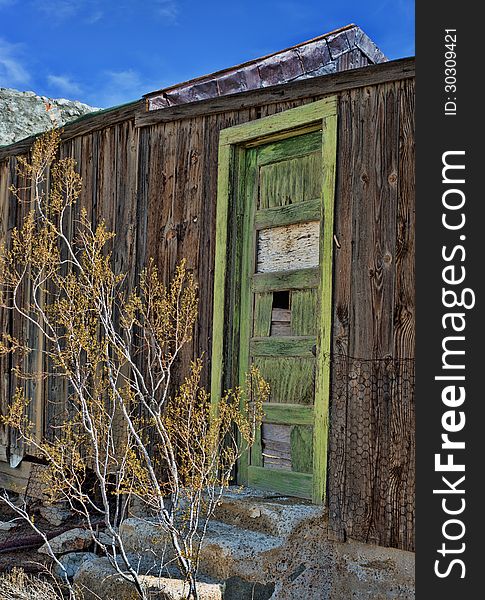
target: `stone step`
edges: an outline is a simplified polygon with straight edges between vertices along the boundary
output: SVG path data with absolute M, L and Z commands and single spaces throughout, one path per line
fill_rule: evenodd
M 73 584 L 83 591 L 83 600 L 111 599 L 122 600 L 131 600 L 136 597 L 134 585 L 115 570 L 106 557 L 87 561 L 82 564 L 74 576 Z M 168 577 L 149 575 L 140 575 L 139 580 L 145 592 L 147 598 L 151 600 L 185 600 L 187 596 L 187 586 L 182 579 L 175 577 Z M 200 600 L 223 600 L 224 585 L 213 581 L 197 581 L 198 596 Z
M 284 543 L 284 538 L 256 531 L 250 530 L 218 521 L 212 521 L 208 527 L 200 553 L 200 568 L 201 572 L 218 580 L 226 580 L 232 577 L 243 577 L 249 579 L 261 572 L 269 557 L 279 550 Z
M 286 497 L 247 488 L 230 488 L 225 494 L 217 508 L 214 516 L 216 520 L 232 525 L 275 536 L 287 536 L 302 525 L 318 519 L 323 520 L 325 515 L 324 508 L 300 499 Z
M 263 532 L 251 530 L 219 521 L 213 520 L 208 525 L 200 553 L 200 572 L 218 580 L 225 580 L 231 577 L 238 576 L 250 577 L 260 571 L 270 555 L 279 550 L 285 541 L 284 537 L 271 535 Z M 120 532 L 124 541 L 124 547 L 127 552 L 138 555 L 145 560 L 149 556 L 159 564 L 168 562 L 173 559 L 174 555 L 171 543 L 167 534 L 148 519 L 135 518 L 128 519 L 121 525 Z

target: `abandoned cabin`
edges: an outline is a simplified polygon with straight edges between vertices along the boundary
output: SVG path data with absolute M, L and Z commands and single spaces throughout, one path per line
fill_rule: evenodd
M 182 257 L 195 275 L 199 287 L 200 313 L 193 339 L 184 356 L 186 360 L 205 354 L 205 382 L 214 396 L 237 383 L 253 361 L 272 386 L 257 444 L 238 465 L 236 483 L 284 496 L 301 498 L 325 507 L 327 536 L 335 541 L 353 540 L 413 552 L 414 548 L 414 58 L 389 61 L 359 27 L 351 25 L 283 51 L 149 94 L 139 101 L 84 116 L 63 128 L 61 154 L 75 158 L 85 186 L 79 203 L 95 223 L 103 219 L 116 236 L 113 241 L 113 266 L 134 281 L 150 256 L 168 280 Z M 16 180 L 16 156 L 29 153 L 31 138 L 0 148 L 0 239 L 8 241 L 10 231 L 23 220 L 26 208 L 8 192 Z M 0 425 L 0 486 L 19 491 L 28 489 L 34 467 L 13 432 Z M 47 397 L 62 399 L 63 390 L 56 379 L 29 383 L 36 426 L 41 433 L 49 421 Z M 5 411 L 18 381 L 12 371 L 16 358 L 0 357 L 0 411 Z M 6 310 L 0 313 L 1 331 L 17 334 L 19 326 Z

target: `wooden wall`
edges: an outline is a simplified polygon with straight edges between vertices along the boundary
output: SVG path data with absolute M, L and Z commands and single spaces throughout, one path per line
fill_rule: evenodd
M 409 78 L 339 92 L 339 120 L 334 269 L 333 359 L 341 379 L 335 379 L 335 390 L 354 376 L 357 362 L 340 362 L 339 355 L 372 361 L 374 377 L 392 357 L 393 374 L 404 359 L 414 357 L 414 247 L 413 243 L 414 191 L 414 143 L 413 126 L 414 80 Z M 218 134 L 221 129 L 298 106 L 321 98 L 323 93 L 313 93 L 308 96 L 233 110 L 235 99 L 231 98 L 231 111 L 178 117 L 137 128 L 133 118 L 65 140 L 61 152 L 76 157 L 85 185 L 79 206 L 85 206 L 94 221 L 103 218 L 116 233 L 113 258 L 116 269 L 127 271 L 132 282 L 148 257 L 153 257 L 168 279 L 178 261 L 185 257 L 199 284 L 200 316 L 192 345 L 188 347 L 182 360 L 205 353 L 205 383 L 210 372 Z M 346 382 L 343 391 L 332 395 L 328 492 L 330 533 L 338 539 L 351 538 L 413 550 L 414 440 L 413 398 L 408 385 L 404 394 L 387 367 L 384 384 L 378 384 L 378 392 L 355 395 Z M 0 236 L 5 237 L 19 218 L 19 210 L 6 192 L 12 178 L 14 158 L 0 163 Z M 7 404 L 11 386 L 8 361 L 0 358 L 0 406 Z M 64 392 L 46 381 L 38 401 Z M 0 313 L 1 326 L 9 330 L 8 317 Z M 5 432 L 0 432 L 0 446 L 5 443 Z M 373 359 L 388 359 L 384 364 Z
M 330 422 L 330 454 L 328 488 L 330 529 L 340 539 L 350 538 L 414 550 L 414 361 L 415 314 L 414 309 L 414 80 L 408 80 L 349 91 L 340 95 L 335 235 L 341 248 L 334 247 L 333 375 Z

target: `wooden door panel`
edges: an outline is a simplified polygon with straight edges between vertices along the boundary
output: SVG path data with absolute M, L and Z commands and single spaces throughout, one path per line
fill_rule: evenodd
M 319 253 L 320 221 L 310 221 L 258 230 L 256 245 L 257 247 L 256 266 L 256 272 L 274 272 L 319 267 Z
M 269 273 L 255 273 L 250 279 L 250 285 L 253 292 L 281 291 L 298 289 L 315 288 L 320 282 L 320 268 L 308 268 L 292 271 L 284 271 Z
M 303 497 L 311 497 L 310 491 L 313 474 L 314 423 L 313 408 L 315 401 L 316 358 L 318 347 L 318 293 L 320 282 L 320 238 L 322 205 L 321 132 L 313 132 L 249 150 L 246 157 L 245 199 L 245 269 L 251 283 L 250 288 L 242 287 L 242 298 L 252 310 L 252 335 L 249 339 L 241 338 L 241 344 L 249 346 L 248 360 L 256 365 L 270 386 L 270 396 L 265 406 L 265 418 L 249 457 L 248 473 L 249 483 L 261 487 L 270 485 Z M 271 471 L 266 481 L 263 476 L 265 471 Z
M 219 151 L 219 173 L 214 313 L 215 317 L 212 391 L 216 402 L 226 372 L 233 385 L 242 383 L 251 364 L 256 364 L 271 386 L 270 398 L 264 405 L 265 416 L 253 448 L 242 456 L 238 468 L 238 482 L 279 493 L 312 499 L 319 504 L 324 496 L 328 418 L 328 406 L 331 284 L 332 280 L 333 208 L 336 143 L 336 98 L 330 98 L 222 131 Z M 227 317 L 231 327 L 226 328 L 223 319 Z M 224 331 L 230 336 L 224 347 Z
M 254 363 L 259 369 L 262 375 L 270 386 L 270 393 L 269 402 L 281 404 L 310 405 L 314 404 L 316 358 L 310 357 L 254 356 Z
M 291 291 L 291 330 L 293 335 L 307 336 L 317 334 L 317 322 L 319 302 L 318 297 L 318 288 L 314 288 L 295 290 Z

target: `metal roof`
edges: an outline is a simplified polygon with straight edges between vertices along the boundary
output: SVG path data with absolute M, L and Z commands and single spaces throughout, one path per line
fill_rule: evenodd
M 386 57 L 371 39 L 357 25 L 351 24 L 283 50 L 248 62 L 156 91 L 144 95 L 148 110 L 155 110 L 177 105 L 280 84 L 321 75 L 387 61 Z

